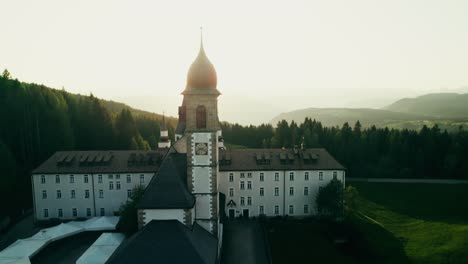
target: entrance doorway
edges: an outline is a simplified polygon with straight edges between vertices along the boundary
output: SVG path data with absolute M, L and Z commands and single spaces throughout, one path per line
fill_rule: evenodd
M 228 214 L 230 219 L 234 219 L 235 217 L 235 209 L 229 209 Z
M 243 209 L 242 211 L 242 215 L 247 218 L 249 217 L 249 209 Z

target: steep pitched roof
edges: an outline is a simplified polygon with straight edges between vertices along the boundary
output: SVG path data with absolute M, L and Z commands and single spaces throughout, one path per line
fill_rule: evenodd
M 187 158 L 186 154 L 177 153 L 172 147 L 163 161 L 157 174 L 152 179 L 146 188 L 142 198 L 137 206 L 139 209 L 172 209 L 193 208 L 195 202 L 195 198 L 188 190 L 186 182 L 187 182 Z
M 244 149 L 222 150 L 219 155 L 219 171 L 226 171 L 269 170 L 344 170 L 345 168 L 328 153 L 326 149 L 322 148 L 301 149 L 295 151 L 292 149 Z
M 166 149 L 158 149 L 153 151 L 139 151 L 135 150 L 127 151 L 118 150 L 100 151 L 59 151 L 54 154 L 37 168 L 33 170 L 32 174 L 41 174 L 92 173 L 109 173 L 154 172 L 158 171 L 162 161 L 168 150 Z
M 129 263 L 159 263 L 163 264 L 168 263 L 175 264 L 180 263 L 203 264 L 215 264 L 217 257 L 217 238 L 195 223 L 192 230 L 176 220 L 151 220 L 145 227 L 119 246 L 106 263 L 112 264 Z

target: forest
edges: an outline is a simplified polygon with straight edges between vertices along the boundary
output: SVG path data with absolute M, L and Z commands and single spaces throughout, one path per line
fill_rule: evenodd
M 347 168 L 347 177 L 390 178 L 428 178 L 451 179 L 468 179 L 468 131 L 464 131 L 461 127 L 455 132 L 442 131 L 436 124 L 430 128 L 424 125 L 420 131 L 404 129 L 377 128 L 373 126 L 363 129 L 359 121 L 352 126 L 345 122 L 342 127 L 325 127 L 318 121 L 305 118 L 304 122 L 300 124 L 283 120 L 277 123 L 276 127 L 269 125 L 251 126 L 223 123 L 222 128 L 224 137 L 226 142 L 236 147 L 261 148 L 291 148 L 295 146 L 309 148 L 321 147 L 326 149 L 340 162 Z
M 22 209 L 31 208 L 31 193 L 30 172 L 56 151 L 61 150 L 154 149 L 159 139 L 159 127 L 161 116 L 127 108 L 98 99 L 92 95 L 84 96 L 49 88 L 43 85 L 24 83 L 12 78 L 6 70 L 0 77 L 0 193 L 1 209 L 3 213 L 14 216 L 19 214 Z M 268 124 L 244 126 L 238 124 L 222 123 L 223 136 L 228 147 L 266 148 L 317 147 L 325 148 L 346 167 L 348 177 L 468 179 L 468 132 L 461 128 L 453 132 L 442 131 L 438 126 L 424 127 L 418 131 L 370 127 L 363 129 L 359 121 L 352 125 L 346 123 L 341 126 L 325 127 L 319 121 L 306 118 L 301 124 L 281 120 L 274 126 Z M 175 119 L 171 117 L 168 123 L 170 137 L 173 138 Z
M 58 150 L 87 150 L 138 149 L 147 150 L 156 148 L 159 137 L 159 127 L 161 120 L 160 116 L 148 114 L 144 115 L 139 112 L 135 115 L 126 107 L 116 113 L 105 106 L 112 105 L 107 101 L 102 101 L 92 95 L 86 96 L 72 94 L 62 90 L 52 89 L 42 85 L 24 83 L 12 78 L 6 69 L 0 77 L 0 192 L 1 210 L 3 214 L 15 216 L 20 213 L 22 208 L 30 208 L 32 203 L 30 176 L 30 172 Z M 169 124 L 169 132 L 173 137 L 173 127 Z

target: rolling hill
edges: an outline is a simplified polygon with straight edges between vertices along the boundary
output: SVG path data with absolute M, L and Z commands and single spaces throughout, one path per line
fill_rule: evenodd
M 401 129 L 405 128 L 418 130 L 425 125 L 431 127 L 436 124 L 443 129 L 451 131 L 457 130 L 460 126 L 464 127 L 468 127 L 468 94 L 446 93 L 440 93 L 438 94 L 429 94 L 414 98 L 407 98 L 401 99 L 382 109 L 360 108 L 309 108 L 283 113 L 273 118 L 270 122 L 273 125 L 284 119 L 289 122 L 293 120 L 299 123 L 303 122 L 306 117 L 320 121 L 325 126 L 340 126 L 347 122 L 352 126 L 358 119 L 365 128 L 374 125 L 377 127 L 385 127 Z
M 346 122 L 353 124 L 358 120 L 360 121 L 363 126 L 368 126 L 375 125 L 379 127 L 388 126 L 392 127 L 394 124 L 410 123 L 415 121 L 433 119 L 433 118 L 421 115 L 406 113 L 400 113 L 386 110 L 365 108 L 308 108 L 280 114 L 271 120 L 270 123 L 274 125 L 279 121 L 284 119 L 289 122 L 293 120 L 296 122 L 303 122 L 306 117 L 318 120 L 325 126 L 340 126 Z
M 448 93 L 435 93 L 421 96 L 414 98 L 403 98 L 384 108 L 386 110 L 397 112 L 417 114 L 432 116 L 438 118 L 442 118 L 459 119 L 468 118 L 468 94 Z

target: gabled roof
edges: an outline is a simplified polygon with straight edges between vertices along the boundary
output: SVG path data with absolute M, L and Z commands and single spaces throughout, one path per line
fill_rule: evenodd
M 299 149 L 242 149 L 222 150 L 219 154 L 219 171 L 233 171 L 262 170 L 266 171 L 271 170 L 345 170 L 345 168 L 328 153 L 326 149 L 322 148 L 312 148 L 303 150 Z
M 217 257 L 217 238 L 201 227 L 195 222 L 192 230 L 176 220 L 152 220 L 134 235 L 118 247 L 114 253 L 106 263 L 112 264 L 129 263 L 148 263 L 175 264 L 179 263 L 204 264 L 215 264 Z
M 177 153 L 172 146 L 162 163 L 157 174 L 152 179 L 146 188 L 143 196 L 137 206 L 140 209 L 174 209 L 193 208 L 195 202 L 195 198 L 189 191 L 187 187 L 187 158 L 186 154 Z
M 54 154 L 37 168 L 33 170 L 32 174 L 62 174 L 73 173 L 77 174 L 82 173 L 121 173 L 144 172 L 157 172 L 168 149 L 158 149 L 153 151 L 126 150 L 90 151 L 59 151 Z

